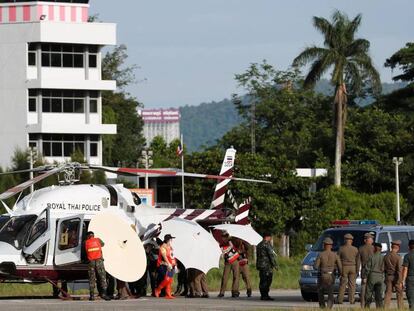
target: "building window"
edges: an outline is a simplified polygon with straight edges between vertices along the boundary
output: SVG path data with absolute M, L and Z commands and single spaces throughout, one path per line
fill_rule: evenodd
M 90 53 L 89 56 L 89 67 L 92 68 L 96 68 L 97 66 L 97 54 L 93 53 Z
M 81 151 L 85 156 L 86 152 L 86 135 L 60 134 L 44 134 L 42 138 L 44 143 L 42 144 L 43 150 L 43 156 L 62 157 L 69 157 L 76 151 Z M 90 150 L 91 156 L 98 156 L 98 149 L 99 135 L 90 135 Z M 29 140 L 33 141 L 35 137 L 33 133 L 29 136 Z
M 43 112 L 47 113 L 51 112 L 56 113 L 84 113 L 85 100 L 85 96 L 86 96 L 84 91 L 79 91 L 67 90 L 63 91 L 59 90 L 45 90 L 40 91 L 42 92 L 42 104 Z
M 36 66 L 36 48 L 35 44 L 31 43 L 29 43 L 28 46 L 28 65 L 31 66 Z
M 97 99 L 92 99 L 91 97 L 90 102 L 90 113 L 97 113 L 98 111 L 98 103 Z
M 97 157 L 98 155 L 98 143 L 91 142 L 90 145 L 90 156 L 93 157 Z
M 44 89 L 39 91 L 42 96 L 42 112 L 47 113 L 85 113 L 85 105 L 87 98 L 87 91 L 63 90 L 52 90 Z M 89 91 L 90 109 L 90 113 L 98 113 L 98 101 L 100 96 L 99 92 L 95 91 Z M 30 97 L 29 95 L 29 107 L 30 105 Z M 34 92 L 37 90 L 30 90 Z
M 42 67 L 57 67 L 76 68 L 80 68 L 84 67 L 84 45 L 64 44 L 41 44 L 42 56 Z
M 31 112 L 36 112 L 37 110 L 37 94 L 36 90 L 29 90 L 28 108 L 28 111 Z

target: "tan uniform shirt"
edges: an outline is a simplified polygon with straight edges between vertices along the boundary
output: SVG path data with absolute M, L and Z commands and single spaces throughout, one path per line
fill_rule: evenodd
M 342 270 L 342 266 L 341 262 L 338 257 L 335 253 L 331 251 L 325 250 L 319 254 L 314 264 L 314 268 L 320 272 L 321 274 L 326 273 L 333 273 L 337 268 L 340 273 Z
M 356 266 L 356 271 L 359 271 L 360 264 L 359 253 L 357 248 L 351 245 L 345 245 L 341 246 L 338 252 L 338 255 L 341 261 L 343 267 L 344 266 Z
M 367 277 L 366 272 L 366 265 L 369 259 L 374 253 L 374 246 L 365 244 L 359 248 L 359 258 L 361 266 L 361 276 L 362 278 L 366 278 Z
M 398 282 L 401 278 L 401 274 L 402 270 L 401 266 L 401 256 L 396 253 L 390 252 L 384 256 L 384 268 L 386 276 L 394 276 L 394 281 Z

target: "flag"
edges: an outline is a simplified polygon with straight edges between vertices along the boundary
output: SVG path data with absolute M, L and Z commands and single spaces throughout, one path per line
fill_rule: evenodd
M 178 157 L 183 156 L 183 149 L 181 143 L 181 141 L 177 147 L 177 149 L 176 153 Z

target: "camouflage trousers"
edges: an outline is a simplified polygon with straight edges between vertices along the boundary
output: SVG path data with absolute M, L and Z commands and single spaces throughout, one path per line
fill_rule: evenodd
M 100 288 L 102 288 L 104 294 L 106 294 L 107 287 L 106 278 L 106 273 L 104 267 L 103 259 L 100 259 L 96 260 L 91 260 L 88 265 L 89 283 L 89 285 L 90 295 L 94 295 L 97 279 L 97 277 L 100 285 Z

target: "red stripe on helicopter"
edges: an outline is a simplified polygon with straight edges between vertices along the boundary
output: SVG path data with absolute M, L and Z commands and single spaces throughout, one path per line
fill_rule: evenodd
M 242 206 L 238 209 L 238 214 L 241 214 L 246 211 L 250 209 L 251 206 L 250 203 L 248 203 Z
M 177 172 L 173 171 L 160 170 L 150 169 L 151 170 L 147 169 L 131 168 L 121 168 L 117 169 L 118 172 L 131 173 L 150 173 L 164 175 L 169 175 L 173 176 L 177 175 Z
M 225 194 L 227 190 L 227 186 L 224 186 L 220 188 L 215 191 L 213 196 L 213 200 L 215 200 L 220 197 L 224 195 L 225 195 Z
M 175 217 L 179 217 L 181 215 L 185 212 L 185 209 L 177 209 L 172 213 L 174 214 L 172 214 L 164 220 L 162 221 L 166 221 L 171 219 Z
M 184 218 L 185 219 L 187 220 L 191 220 L 197 217 L 198 216 L 202 215 L 205 211 L 206 210 L 194 210 L 193 212 Z

